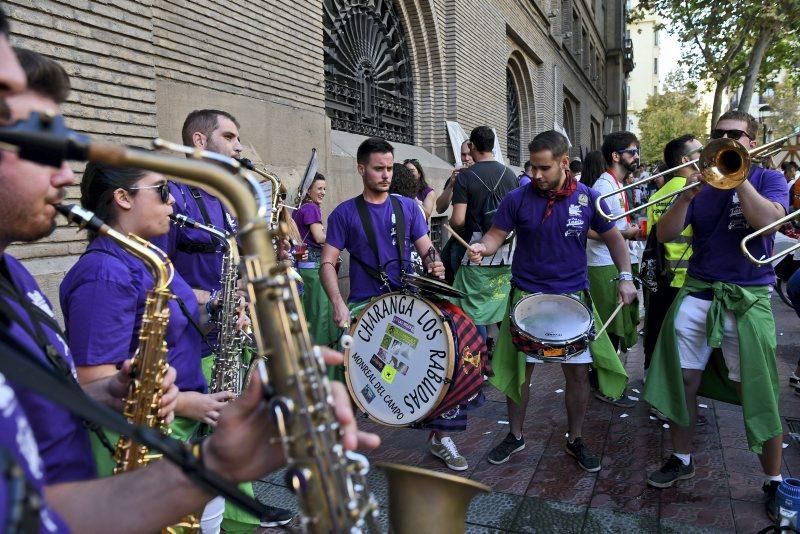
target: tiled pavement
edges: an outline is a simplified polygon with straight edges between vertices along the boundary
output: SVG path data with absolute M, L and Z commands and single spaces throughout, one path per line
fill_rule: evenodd
M 592 533 L 597 532 L 660 532 L 664 533 L 723 532 L 754 533 L 769 524 L 763 510 L 762 477 L 757 457 L 747 450 L 740 407 L 701 399 L 709 424 L 696 430 L 695 445 L 696 477 L 662 491 L 646 486 L 646 474 L 659 467 L 661 458 L 670 453 L 669 432 L 649 417 L 647 405 L 640 403 L 628 410 L 591 400 L 583 434 L 592 450 L 603 453 L 602 471 L 593 474 L 585 473 L 563 452 L 566 417 L 563 405 L 563 376 L 558 365 L 540 365 L 535 372 L 525 427 L 526 447 L 501 466 L 490 465 L 486 460 L 487 452 L 508 433 L 504 400 L 494 388 L 486 388 L 490 402 L 471 414 L 468 431 L 455 435 L 455 440 L 471 467 L 459 474 L 491 486 L 494 492 L 474 498 L 467 516 L 467 533 L 516 532 Z M 449 472 L 440 461 L 426 452 L 427 432 L 383 427 L 364 420 L 361 426 L 380 435 L 384 444 L 368 456 L 374 462 L 385 461 Z M 781 378 L 781 416 L 800 416 L 800 397 L 792 394 L 786 380 L 800 354 L 800 319 L 777 299 L 773 300 L 779 337 L 778 367 Z M 256 487 L 256 494 L 275 505 L 296 509 L 296 502 L 278 473 Z M 800 444 L 786 436 L 782 474 L 800 477 Z M 632 387 L 641 391 L 643 355 L 638 347 L 624 356 Z M 387 501 L 385 477 L 375 468 L 370 476 L 371 486 L 382 504 Z M 439 521 L 433 504 L 430 511 L 432 523 Z M 404 513 L 425 513 L 419 510 Z

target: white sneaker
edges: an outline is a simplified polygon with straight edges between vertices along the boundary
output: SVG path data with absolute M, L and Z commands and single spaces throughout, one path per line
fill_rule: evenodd
M 437 443 L 434 437 L 431 441 L 430 453 L 444 461 L 448 468 L 457 471 L 463 471 L 469 468 L 466 458 L 461 455 L 451 437 L 446 437 Z

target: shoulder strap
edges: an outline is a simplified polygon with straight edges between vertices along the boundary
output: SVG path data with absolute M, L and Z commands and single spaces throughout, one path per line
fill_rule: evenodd
M 375 233 L 369 213 L 364 199 L 362 195 L 359 195 L 355 200 L 357 211 L 367 238 L 368 245 L 369 245 L 375 256 L 379 266 L 380 266 L 380 261 Z
M 211 219 L 209 216 L 205 202 L 199 189 L 195 187 L 189 187 L 191 193 L 197 204 L 203 218 L 203 224 L 207 225 L 211 224 Z
M 404 211 L 400 201 L 395 195 L 390 195 L 393 211 L 396 221 L 396 234 L 398 254 L 398 259 L 400 263 L 400 270 L 403 271 L 404 259 L 404 252 L 406 232 Z

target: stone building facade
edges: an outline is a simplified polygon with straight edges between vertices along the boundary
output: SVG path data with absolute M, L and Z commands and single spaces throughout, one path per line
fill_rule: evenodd
M 420 159 L 433 186 L 440 189 L 454 162 L 444 121 L 458 121 L 466 131 L 483 123 L 495 128 L 508 163 L 519 166 L 526 158 L 526 145 L 535 133 L 561 125 L 569 135 L 576 154 L 599 146 L 603 133 L 625 126 L 625 76 L 633 64 L 624 39 L 624 5 L 622 0 L 259 0 L 223 3 L 206 0 L 11 0 L 3 3 L 12 23 L 12 42 L 57 59 L 72 77 L 73 91 L 63 111 L 72 127 L 90 135 L 130 145 L 147 146 L 156 135 L 177 142 L 183 119 L 190 110 L 205 107 L 223 108 L 238 117 L 248 156 L 264 164 L 293 188 L 313 146 L 320 150 L 320 170 L 328 176 L 328 193 L 323 213 L 361 189 L 353 154 L 364 134 L 381 133 L 395 141 L 398 159 Z M 50 238 L 40 243 L 13 246 L 11 252 L 25 261 L 52 297 L 64 273 L 86 245 L 73 228 L 60 226 Z M 74 166 L 79 179 L 82 165 Z M 77 186 L 69 194 L 77 198 Z

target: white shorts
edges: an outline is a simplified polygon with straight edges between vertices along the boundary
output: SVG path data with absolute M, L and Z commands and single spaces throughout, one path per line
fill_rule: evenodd
M 536 356 L 530 354 L 526 354 L 526 363 L 530 364 L 541 363 L 551 363 L 574 364 L 591 364 L 592 360 L 590 350 L 586 349 L 581 353 L 576 355 L 565 361 L 546 361 L 541 359 Z
M 709 360 L 713 349 L 708 346 L 706 330 L 706 318 L 712 302 L 690 296 L 686 296 L 682 302 L 674 323 L 681 366 L 682 369 L 704 370 Z M 724 325 L 724 336 L 721 347 L 724 359 L 729 372 L 728 377 L 731 381 L 740 382 L 740 365 L 738 335 L 735 317 L 732 312 L 725 310 Z

